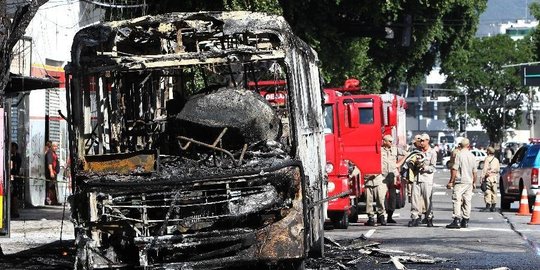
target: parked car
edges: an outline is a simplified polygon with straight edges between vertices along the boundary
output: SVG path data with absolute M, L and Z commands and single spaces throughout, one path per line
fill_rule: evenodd
M 520 199 L 523 188 L 527 190 L 529 205 L 531 208 L 534 202 L 536 193 L 540 191 L 538 177 L 540 166 L 540 139 L 532 139 L 530 143 L 525 145 L 518 149 L 511 160 L 509 165 L 504 169 L 502 171 L 500 179 L 501 207 L 503 209 L 509 209 L 512 202 Z
M 470 149 L 471 152 L 475 157 L 477 163 L 478 169 L 483 169 L 484 163 L 485 158 L 487 157 L 487 153 L 483 150 L 475 149 Z M 446 168 L 450 169 L 449 163 L 450 157 L 451 156 L 448 156 L 443 158 L 442 163 L 443 164 L 447 167 Z

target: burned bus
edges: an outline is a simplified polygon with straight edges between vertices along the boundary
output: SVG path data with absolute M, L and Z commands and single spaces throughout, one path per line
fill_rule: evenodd
M 321 253 L 323 246 L 324 154 L 322 99 L 316 53 L 293 33 L 282 17 L 247 12 L 199 12 L 195 13 L 174 13 L 92 25 L 77 32 L 72 47 L 72 60 L 66 69 L 71 162 L 74 188 L 70 201 L 75 228 L 77 252 L 75 265 L 77 269 L 124 268 L 166 269 L 189 268 L 210 269 L 255 262 L 275 264 L 284 262 L 296 268 L 309 253 Z M 257 81 L 286 80 L 287 96 L 286 113 L 279 113 L 260 95 Z

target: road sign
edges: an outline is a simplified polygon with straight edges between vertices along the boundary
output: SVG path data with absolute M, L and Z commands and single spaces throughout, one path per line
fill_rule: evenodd
M 522 73 L 522 82 L 524 86 L 540 86 L 540 66 L 536 65 L 532 66 L 523 66 L 521 70 L 522 70 L 521 75 Z

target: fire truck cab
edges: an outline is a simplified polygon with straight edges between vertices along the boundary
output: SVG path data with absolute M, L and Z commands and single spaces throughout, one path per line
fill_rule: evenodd
M 347 229 L 349 222 L 357 222 L 359 210 L 359 203 L 363 201 L 364 191 L 364 175 L 381 173 L 381 147 L 382 137 L 388 134 L 393 135 L 396 146 L 402 146 L 406 145 L 405 114 L 405 104 L 404 99 L 392 94 L 358 94 L 360 89 L 358 80 L 347 80 L 343 88 L 333 88 L 325 89 L 325 100 L 324 115 L 325 119 L 326 171 L 328 175 L 328 197 L 337 197 L 329 201 L 328 208 L 328 217 L 332 222 L 335 228 Z M 405 201 L 404 188 L 400 184 L 397 188 L 398 196 L 397 208 L 403 207 Z

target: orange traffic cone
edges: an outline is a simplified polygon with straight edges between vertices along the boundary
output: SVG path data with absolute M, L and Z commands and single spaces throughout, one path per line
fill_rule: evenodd
M 521 216 L 526 216 L 531 215 L 530 210 L 529 212 L 528 197 L 527 189 L 523 187 L 520 202 L 520 206 L 518 212 L 515 214 Z
M 540 225 L 540 192 L 537 192 L 533 209 L 531 220 L 528 224 L 531 225 Z

